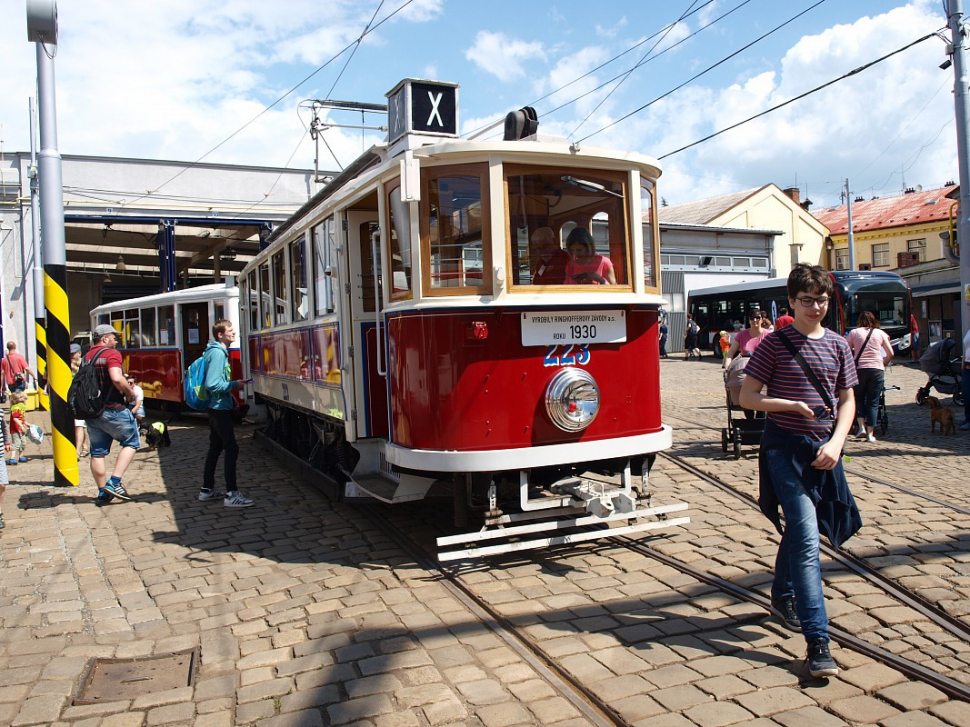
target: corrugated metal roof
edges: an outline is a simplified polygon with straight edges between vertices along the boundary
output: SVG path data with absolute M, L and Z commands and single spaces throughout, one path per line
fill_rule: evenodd
M 765 187 L 760 187 L 681 204 L 659 208 L 659 220 L 661 224 L 672 223 L 702 225 L 707 224 L 726 211 L 736 206 Z
M 899 196 L 852 202 L 853 232 L 884 229 L 922 223 L 948 220 L 951 201 L 946 195 L 959 187 L 954 185 L 932 190 L 910 193 Z M 848 214 L 846 204 L 841 206 L 816 210 L 813 215 L 830 230 L 832 235 L 848 234 Z

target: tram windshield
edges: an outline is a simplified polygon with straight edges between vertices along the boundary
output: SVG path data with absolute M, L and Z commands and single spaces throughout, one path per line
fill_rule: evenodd
M 625 204 L 625 178 L 622 174 L 595 170 L 571 170 L 507 165 L 506 171 L 512 270 L 511 274 L 513 285 L 546 286 L 573 285 L 630 285 L 630 237 Z

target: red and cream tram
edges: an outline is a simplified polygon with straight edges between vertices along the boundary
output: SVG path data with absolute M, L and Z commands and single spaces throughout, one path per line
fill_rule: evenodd
M 484 555 L 647 530 L 689 521 L 666 516 L 687 507 L 683 502 L 650 507 L 645 478 L 656 453 L 671 446 L 671 431 L 661 419 L 658 338 L 659 279 L 656 181 L 661 172 L 656 160 L 624 152 L 571 146 L 563 140 L 466 141 L 457 139 L 457 86 L 406 79 L 389 94 L 390 142 L 371 148 L 280 227 L 240 276 L 246 371 L 268 411 L 267 437 L 330 477 L 337 497 L 373 497 L 393 504 L 447 491 L 454 497 L 456 524 L 472 523 L 477 530 L 438 539 L 441 559 Z M 577 227 L 589 232 L 596 251 L 581 244 L 567 267 L 566 237 Z M 611 269 L 616 284 L 581 284 L 580 269 Z M 542 227 L 551 244 L 530 243 Z
M 135 376 L 137 384 L 144 390 L 146 403 L 166 408 L 181 409 L 184 404 L 183 376 L 189 365 L 202 354 L 211 337 L 211 326 L 217 320 L 227 318 L 239 330 L 239 291 L 230 279 L 226 284 L 218 283 L 105 304 L 91 311 L 91 331 L 99 324 L 111 324 L 119 333 L 118 349 L 122 354 L 125 371 Z M 238 341 L 229 351 L 233 378 L 242 378 L 242 366 Z M 232 393 L 240 406 L 246 403 L 244 391 L 240 389 Z

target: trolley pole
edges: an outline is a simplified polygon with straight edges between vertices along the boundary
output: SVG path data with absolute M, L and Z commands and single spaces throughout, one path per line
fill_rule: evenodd
M 72 378 L 69 364 L 70 330 L 69 308 L 66 287 L 66 258 L 61 158 L 57 146 L 55 85 L 53 56 L 57 47 L 57 12 L 55 0 L 27 0 L 28 40 L 35 43 L 37 64 L 40 138 L 39 173 L 44 272 L 44 298 L 46 306 L 47 338 L 47 352 L 54 461 L 54 486 L 79 486 L 79 474 L 72 416 L 67 404 L 67 394 Z
M 856 271 L 856 257 L 854 243 L 854 239 L 852 217 L 852 201 L 849 181 L 846 177 L 845 184 L 845 190 L 847 206 L 848 245 L 849 259 L 849 270 Z
M 31 159 L 29 171 L 31 199 L 31 221 L 33 245 L 33 281 L 35 324 L 35 341 L 38 383 L 38 398 L 41 405 L 45 410 L 50 411 L 50 404 L 47 392 L 47 350 L 44 293 L 44 281 L 41 256 L 41 242 L 39 220 L 39 185 L 36 155 L 37 142 L 36 125 L 36 113 L 33 97 L 29 100 Z
M 965 48 L 967 29 L 963 19 L 962 0 L 948 0 L 948 25 L 951 31 L 951 39 L 955 85 L 954 93 L 960 192 L 957 234 L 957 241 L 960 245 L 961 317 L 961 337 L 965 337 L 970 326 L 970 252 L 961 249 L 970 237 L 970 157 L 968 157 L 968 139 L 970 139 L 970 118 L 968 118 L 968 85 L 966 52 Z

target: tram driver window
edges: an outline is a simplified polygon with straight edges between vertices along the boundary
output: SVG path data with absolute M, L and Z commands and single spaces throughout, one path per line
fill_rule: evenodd
M 617 286 L 629 286 L 630 242 L 625 203 L 625 175 L 613 172 L 564 168 L 544 168 L 510 164 L 505 166 L 505 175 L 510 226 L 508 232 L 512 265 L 510 277 L 514 286 L 540 286 L 577 285 L 584 282 L 566 280 L 565 268 L 570 260 L 564 241 L 577 226 L 585 229 L 592 235 L 595 250 L 591 253 L 610 262 Z
M 320 316 L 334 311 L 332 288 L 336 263 L 334 230 L 335 221 L 333 217 L 329 217 L 321 224 L 313 228 L 312 237 L 312 252 L 313 262 L 312 269 L 314 292 L 314 316 Z
M 293 287 L 293 295 L 291 313 L 293 322 L 306 320 L 308 316 L 307 274 L 305 248 L 305 238 L 302 236 L 290 244 L 291 280 Z
M 412 297 L 411 262 L 411 244 L 410 211 L 409 204 L 401 200 L 401 184 L 395 184 L 387 193 L 387 207 L 390 223 L 386 228 L 390 231 L 385 240 L 385 255 L 388 261 L 392 285 L 391 290 L 391 299 L 407 299 Z
M 275 297 L 275 309 L 274 322 L 278 325 L 287 323 L 287 315 L 288 289 L 286 275 L 285 253 L 281 251 L 272 257 L 273 290 Z
M 425 190 L 422 196 L 422 254 L 425 258 L 423 268 L 430 275 L 426 290 L 430 295 L 471 293 L 478 294 L 490 292 L 492 276 L 490 246 L 483 245 L 483 240 L 488 240 L 487 165 L 480 164 L 449 168 L 433 168 L 422 171 Z
M 640 186 L 643 247 L 644 287 L 647 292 L 659 292 L 659 251 L 656 203 L 655 186 L 650 180 L 641 178 Z

